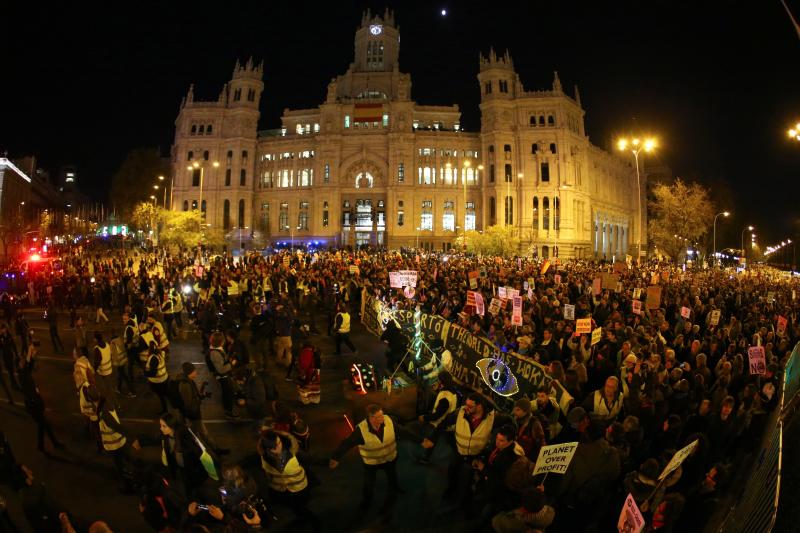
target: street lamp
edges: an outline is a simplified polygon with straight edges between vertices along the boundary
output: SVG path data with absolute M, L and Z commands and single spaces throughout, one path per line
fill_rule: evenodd
M 204 221 L 205 219 L 205 212 L 202 207 L 203 195 L 204 171 L 204 166 L 199 163 L 196 161 L 191 165 L 186 168 L 191 171 L 195 169 L 200 169 L 199 192 L 199 197 L 198 208 L 201 213 L 201 220 Z M 214 168 L 219 168 L 219 163 L 215 161 L 211 163 Z
M 717 218 L 721 215 L 727 217 L 731 214 L 727 211 L 715 214 L 713 225 L 713 264 L 715 267 L 717 262 L 716 249 L 716 224 Z
M 290 227 L 291 249 L 292 254 L 294 250 L 294 227 Z M 296 229 L 299 231 L 302 228 L 299 224 Z M 241 238 L 241 233 L 240 235 L 240 240 Z
M 642 223 L 641 196 L 640 174 L 639 167 L 639 153 L 643 150 L 648 153 L 653 151 L 657 146 L 657 141 L 653 138 L 646 138 L 642 140 L 638 138 L 629 139 L 623 138 L 617 141 L 617 146 L 620 151 L 629 151 L 634 155 L 637 181 L 637 208 L 638 212 L 637 229 L 637 241 L 636 246 L 638 255 L 637 260 L 641 257 Z
M 467 171 L 471 166 L 471 161 L 467 160 L 463 164 L 464 168 L 462 173 L 464 186 L 463 216 L 463 247 L 466 251 L 466 226 L 467 218 L 466 220 L 467 212 Z
M 754 226 L 750 225 L 746 227 L 742 231 L 741 235 L 742 257 L 745 258 L 745 268 L 747 267 L 746 262 L 746 250 L 744 246 L 744 241 L 743 237 L 745 232 L 749 230 L 750 231 L 754 230 Z
M 166 185 L 164 185 L 163 190 L 163 207 L 166 211 L 167 207 L 166 197 L 167 195 L 167 189 Z M 158 178 L 159 182 L 163 182 L 166 178 L 162 175 L 161 174 Z M 170 187 L 170 196 L 171 194 L 171 185 Z

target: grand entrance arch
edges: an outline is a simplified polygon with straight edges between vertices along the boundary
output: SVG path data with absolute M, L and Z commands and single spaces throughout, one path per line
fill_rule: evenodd
M 384 178 L 385 174 L 378 165 L 368 159 L 362 159 L 350 165 L 346 171 L 347 181 L 352 184 L 352 188 L 348 187 L 342 190 L 342 242 L 355 247 L 364 247 L 368 246 L 383 247 L 387 243 L 386 232 L 386 191 Z

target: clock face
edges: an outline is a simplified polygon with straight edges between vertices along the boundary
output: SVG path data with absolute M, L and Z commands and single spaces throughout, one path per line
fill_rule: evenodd
M 382 32 L 382 26 L 380 25 L 371 25 L 370 28 L 370 33 L 373 35 L 380 35 Z

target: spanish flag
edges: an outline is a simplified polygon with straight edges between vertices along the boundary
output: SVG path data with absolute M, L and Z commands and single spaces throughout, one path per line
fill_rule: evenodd
M 545 274 L 550 267 L 551 263 L 549 259 L 545 260 L 541 267 L 541 271 L 540 274 L 543 275 Z
M 378 104 L 370 103 L 366 103 L 362 104 L 354 104 L 354 122 L 379 122 L 382 120 L 383 112 L 383 104 L 377 103 Z

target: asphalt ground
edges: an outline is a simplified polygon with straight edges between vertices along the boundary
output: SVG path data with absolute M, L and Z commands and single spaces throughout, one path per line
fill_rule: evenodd
M 442 512 L 441 496 L 445 487 L 449 451 L 445 445 L 437 446 L 430 466 L 420 466 L 413 459 L 421 450 L 417 440 L 406 438 L 399 441 L 398 471 L 402 493 L 389 517 L 378 513 L 386 490 L 386 478 L 379 474 L 373 508 L 364 513 L 357 510 L 361 497 L 363 468 L 356 449 L 349 451 L 335 471 L 327 467 L 329 455 L 351 431 L 343 415 L 352 409 L 344 395 L 343 380 L 349 376 L 348 368 L 357 357 L 346 353 L 339 357 L 333 356 L 333 339 L 326 335 L 326 317 L 321 313 L 313 318 L 322 334 L 310 338 L 323 352 L 321 403 L 317 405 L 304 405 L 299 402 L 295 385 L 284 380 L 285 370 L 269 359 L 268 367 L 283 400 L 311 426 L 311 453 L 320 485 L 312 489 L 310 507 L 322 521 L 323 531 L 466 531 L 475 528 L 459 509 Z M 71 348 L 74 344 L 74 331 L 68 328 L 68 312 L 60 313 L 60 338 L 69 353 L 61 355 L 54 354 L 42 308 L 27 308 L 25 315 L 41 343 L 35 378 L 47 407 L 47 415 L 59 439 L 66 444 L 66 449 L 46 456 L 36 450 L 36 425 L 24 409 L 21 394 L 14 392 L 17 406 L 10 406 L 4 394 L 0 394 L 0 427 L 6 432 L 17 459 L 31 468 L 37 478 L 44 481 L 50 494 L 63 508 L 84 521 L 104 520 L 117 532 L 142 532 L 150 529 L 139 514 L 137 497 L 121 494 L 110 457 L 98 453 L 86 430 L 85 418 L 80 413 L 72 375 Z M 198 367 L 198 382 L 209 381 L 213 396 L 203 402 L 203 415 L 210 434 L 218 445 L 231 450 L 225 461 L 239 463 L 251 471 L 259 469 L 255 446 L 259 421 L 245 419 L 230 422 L 224 417 L 219 386 L 207 370 L 200 348 L 199 334 L 188 325 L 184 315 L 184 335 L 171 343 L 168 368 L 171 375 L 179 373 L 183 362 L 190 361 Z M 121 420 L 132 434 L 158 437 L 159 402 L 141 379 L 136 383 L 138 398 L 119 397 Z M 352 339 L 359 351 L 358 359 L 385 369 L 385 345 L 364 330 L 354 316 Z M 270 523 L 269 531 L 302 531 L 290 510 L 277 504 L 272 509 L 279 519 Z M 121 329 L 121 318 L 118 312 L 107 313 L 110 323 L 94 326 L 93 313 L 87 308 L 80 313 L 87 318 L 89 336 L 95 327 L 107 335 L 112 328 Z M 0 488 L 7 500 L 12 520 L 24 531 L 29 531 L 20 510 L 18 497 L 8 489 Z M 152 445 L 135 454 L 144 463 L 158 464 L 160 448 Z M 248 328 L 242 327 L 246 341 Z

